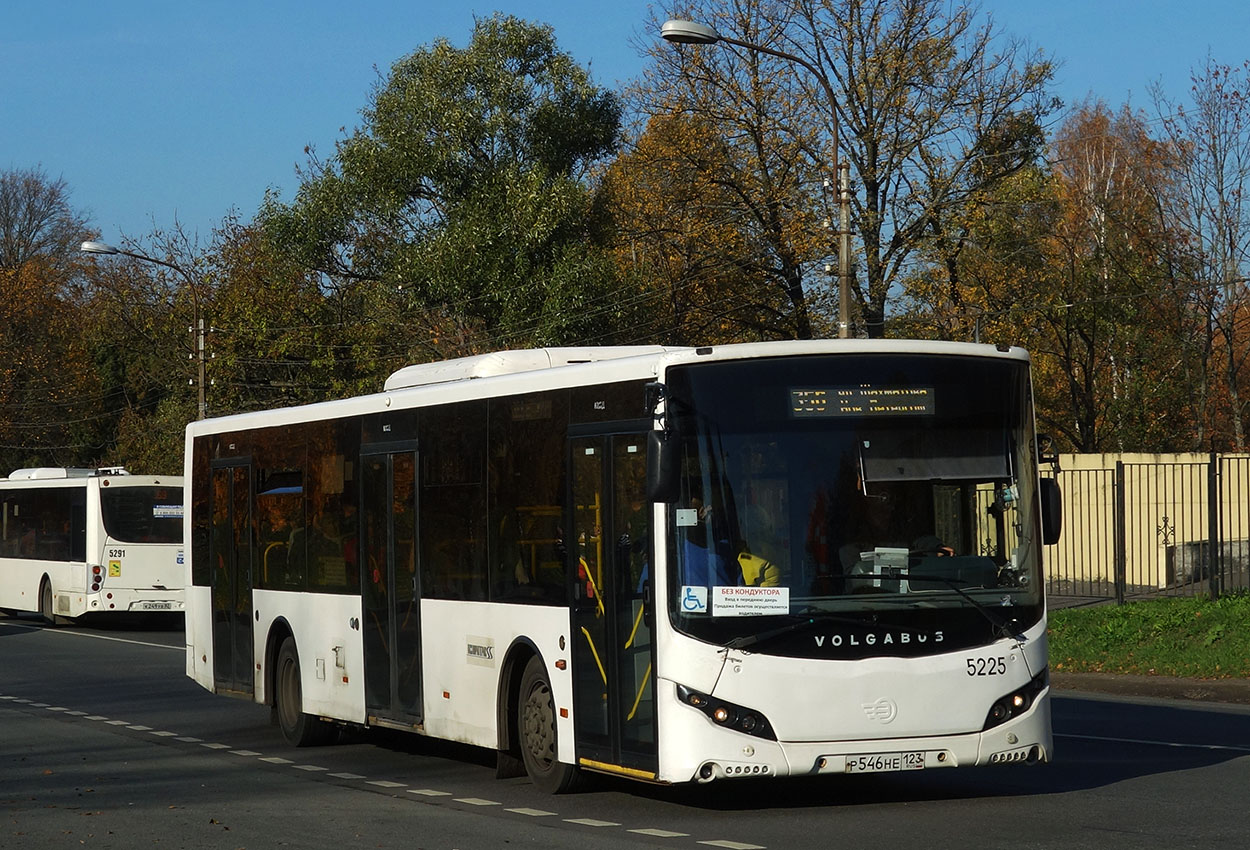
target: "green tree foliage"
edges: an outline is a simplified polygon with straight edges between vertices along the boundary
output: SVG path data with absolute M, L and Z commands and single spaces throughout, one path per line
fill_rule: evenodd
M 611 151 L 617 139 L 620 110 L 615 95 L 593 85 L 585 69 L 557 49 L 551 29 L 499 15 L 477 21 L 470 44 L 462 50 L 441 39 L 397 62 L 364 111 L 364 126 L 340 143 L 331 162 L 310 161 L 293 204 L 269 200 L 258 219 L 279 252 L 322 276 L 321 284 L 363 311 L 368 301 L 397 311 L 389 320 L 410 320 L 430 330 L 425 346 L 447 353 L 447 343 L 466 330 L 476 346 L 492 347 L 602 338 L 612 312 L 604 312 L 616 286 L 606 248 L 605 217 L 585 179 L 591 166 Z M 410 339 L 411 352 L 424 353 Z

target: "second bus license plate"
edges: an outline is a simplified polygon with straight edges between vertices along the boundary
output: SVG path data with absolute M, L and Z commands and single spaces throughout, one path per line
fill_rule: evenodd
M 913 752 L 864 754 L 846 757 L 846 773 L 868 773 L 923 769 L 925 765 L 925 757 L 922 751 Z

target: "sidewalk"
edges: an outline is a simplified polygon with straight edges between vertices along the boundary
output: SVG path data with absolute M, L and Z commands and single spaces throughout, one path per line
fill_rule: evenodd
M 1143 697 L 1223 703 L 1250 704 L 1250 679 L 1200 679 L 1120 674 L 1090 673 L 1061 673 L 1052 672 L 1050 678 L 1052 689 L 1061 696 L 1071 692 L 1091 692 L 1122 696 Z

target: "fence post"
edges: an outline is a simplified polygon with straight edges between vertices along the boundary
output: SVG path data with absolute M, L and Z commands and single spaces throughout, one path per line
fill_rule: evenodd
M 1117 604 L 1123 605 L 1125 601 L 1126 579 L 1126 507 L 1125 484 L 1125 469 L 1123 461 L 1117 460 L 1115 469 L 1114 490 L 1114 589 Z
M 1220 592 L 1220 580 L 1223 574 L 1221 538 L 1220 534 L 1219 459 L 1213 450 L 1210 454 L 1208 470 L 1208 552 L 1209 592 L 1212 601 L 1218 600 Z

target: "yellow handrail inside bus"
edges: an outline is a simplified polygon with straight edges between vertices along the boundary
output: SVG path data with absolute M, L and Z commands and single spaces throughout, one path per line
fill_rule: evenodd
M 607 685 L 607 681 L 606 672 L 596 648 L 592 637 L 586 628 L 582 626 L 581 630 L 587 641 L 600 673 L 605 686 Z
M 630 712 L 626 718 L 628 722 L 633 719 L 637 711 L 651 674 L 652 665 L 649 663 L 641 684 Z
M 628 649 L 632 646 L 640 625 L 642 622 L 644 611 L 644 605 L 640 605 L 638 613 L 635 619 L 631 633 L 624 646 L 624 649 Z

